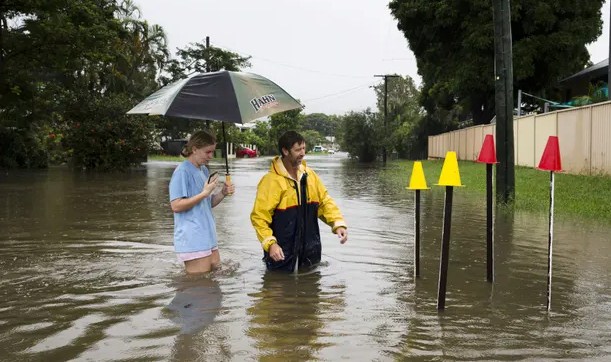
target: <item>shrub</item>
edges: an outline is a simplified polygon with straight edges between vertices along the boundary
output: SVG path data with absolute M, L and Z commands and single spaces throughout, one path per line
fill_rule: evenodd
M 71 127 L 67 130 L 62 143 L 70 157 L 72 165 L 77 168 L 108 170 L 123 170 L 146 160 L 147 154 L 153 145 L 153 139 L 154 123 L 146 116 L 129 116 L 124 113 L 131 108 L 133 104 L 127 97 L 120 95 L 113 95 L 91 100 L 86 103 L 81 103 L 81 107 L 73 108 L 68 121 Z

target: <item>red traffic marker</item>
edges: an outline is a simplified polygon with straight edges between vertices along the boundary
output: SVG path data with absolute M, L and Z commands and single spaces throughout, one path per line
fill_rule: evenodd
M 486 192 L 487 216 L 486 225 L 487 262 L 487 282 L 494 282 L 494 259 L 493 224 L 492 177 L 492 165 L 497 163 L 495 148 L 494 143 L 494 139 L 492 134 L 487 134 L 484 139 L 480 152 L 478 156 L 477 162 L 482 163 L 486 163 Z
M 478 157 L 477 162 L 491 164 L 499 163 L 497 161 L 494 143 L 494 139 L 492 134 L 486 134 L 483 144 Z
M 547 290 L 547 312 L 551 309 L 552 274 L 553 241 L 554 211 L 554 172 L 562 171 L 558 136 L 550 136 L 545 148 L 539 164 L 538 169 L 545 171 L 550 171 L 550 197 L 549 220 L 548 247 L 548 267 Z
M 559 150 L 559 142 L 557 136 L 550 136 L 547 143 L 539 164 L 538 169 L 546 171 L 562 171 L 560 151 Z

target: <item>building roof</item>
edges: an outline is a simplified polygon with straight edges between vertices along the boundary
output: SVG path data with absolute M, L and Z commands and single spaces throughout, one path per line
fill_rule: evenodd
M 567 85 L 571 83 L 586 81 L 588 82 L 592 80 L 597 78 L 606 77 L 608 73 L 609 60 L 608 58 L 604 60 L 580 71 L 566 78 L 562 79 L 559 83 L 563 85 Z

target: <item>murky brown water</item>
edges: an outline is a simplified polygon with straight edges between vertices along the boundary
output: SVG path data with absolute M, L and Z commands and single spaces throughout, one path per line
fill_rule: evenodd
M 174 163 L 149 163 L 145 169 L 124 174 L 74 173 L 64 169 L 0 173 L 0 360 L 96 361 L 125 360 L 159 361 L 292 360 L 559 360 L 610 360 L 611 354 L 611 225 L 592 224 L 586 221 L 558 222 L 555 229 L 554 272 L 551 313 L 546 313 L 547 216 L 530 214 L 498 215 L 496 226 L 496 283 L 486 283 L 485 234 L 485 199 L 475 199 L 462 190 L 455 190 L 446 310 L 439 314 L 436 307 L 439 256 L 443 211 L 443 189 L 423 193 L 421 279 L 413 280 L 413 193 L 390 189 L 378 178 L 378 167 L 354 165 L 340 155 L 308 158 L 340 205 L 350 226 L 350 241 L 343 247 L 323 225 L 323 263 L 315 270 L 299 276 L 266 273 L 249 216 L 258 180 L 268 169 L 269 158 L 231 161 L 237 193 L 215 209 L 224 268 L 208 277 L 186 277 L 172 250 L 172 217 L 167 198 L 167 187 Z M 212 169 L 221 169 L 221 162 L 214 162 Z

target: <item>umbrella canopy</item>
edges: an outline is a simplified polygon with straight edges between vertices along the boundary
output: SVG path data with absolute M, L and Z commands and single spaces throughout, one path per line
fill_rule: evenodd
M 127 113 L 132 114 L 164 115 L 182 118 L 208 120 L 215 120 L 234 123 L 243 123 L 284 111 L 295 109 L 303 107 L 299 102 L 275 83 L 265 77 L 252 73 L 228 71 L 221 71 L 208 73 L 197 74 L 166 86 L 146 98 Z
M 299 102 L 275 83 L 264 77 L 253 73 L 229 71 L 213 72 L 196 74 L 168 85 L 160 89 L 146 98 L 126 114 L 137 114 L 160 115 L 191 119 L 206 120 L 214 120 L 233 123 L 244 123 L 273 114 L 303 107 Z M 228 159 L 225 157 L 226 174 L 229 175 Z M 226 143 L 225 129 L 222 123 L 223 137 Z

